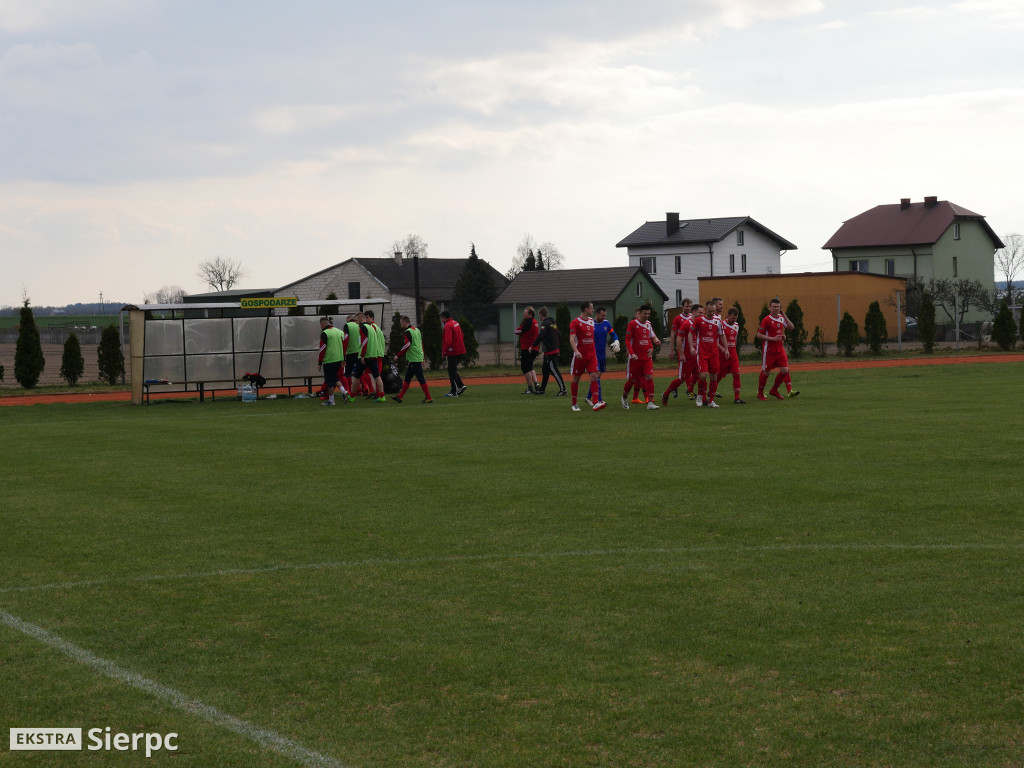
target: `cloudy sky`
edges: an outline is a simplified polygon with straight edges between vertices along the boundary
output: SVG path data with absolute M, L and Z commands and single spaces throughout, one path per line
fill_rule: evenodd
M 928 5 L 867 0 L 559 0 L 398 2 L 218 0 L 0 0 L 0 305 L 45 305 L 98 300 L 135 301 L 167 284 L 203 291 L 197 264 L 215 256 L 241 260 L 249 274 L 242 287 L 276 287 L 351 257 L 377 257 L 410 232 L 425 239 L 431 257 L 464 257 L 473 241 L 480 255 L 504 272 L 524 234 L 557 244 L 570 268 L 625 264 L 625 252 L 614 244 L 642 223 L 676 210 L 685 218 L 750 215 L 800 247 L 782 258 L 785 271 L 830 268 L 822 245 L 844 220 L 877 204 L 934 194 L 980 212 L 999 234 L 1024 229 L 1022 125 L 1024 121 L 1024 0 L 931 0 Z

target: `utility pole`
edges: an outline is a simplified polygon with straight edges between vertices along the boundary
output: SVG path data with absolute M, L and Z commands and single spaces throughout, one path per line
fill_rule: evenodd
M 103 297 L 103 295 L 102 290 L 99 295 L 100 305 L 100 315 L 104 314 Z

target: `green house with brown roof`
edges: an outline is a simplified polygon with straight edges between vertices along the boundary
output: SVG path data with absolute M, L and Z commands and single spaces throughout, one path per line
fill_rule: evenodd
M 1004 245 L 982 215 L 951 202 L 925 196 L 923 202 L 914 203 L 906 197 L 897 204 L 879 205 L 846 221 L 822 248 L 832 251 L 833 272 L 853 271 L 908 278 L 917 278 L 925 282 L 934 279 L 967 279 L 979 281 L 989 292 L 994 290 L 994 253 Z M 971 311 L 964 319 L 970 320 L 988 319 L 988 313 Z
M 494 301 L 499 310 L 499 340 L 504 341 L 516 341 L 515 330 L 521 322 L 523 309 L 529 305 L 537 309 L 546 305 L 553 316 L 559 303 L 566 302 L 573 317 L 578 315 L 583 301 L 592 301 L 595 306 L 605 306 L 610 320 L 621 314 L 631 319 L 636 308 L 645 302 L 652 306 L 652 315 L 656 314 L 664 320 L 664 308 L 668 297 L 641 267 L 632 266 L 567 270 L 549 270 L 520 272 Z

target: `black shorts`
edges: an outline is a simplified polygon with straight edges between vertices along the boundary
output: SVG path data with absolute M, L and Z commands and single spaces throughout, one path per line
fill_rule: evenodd
M 353 353 L 345 356 L 345 367 L 344 372 L 346 376 L 361 375 L 358 371 L 359 355 Z
M 521 349 L 521 370 L 524 374 L 532 371 L 537 354 L 537 352 L 531 349 Z
M 371 374 L 374 378 L 381 377 L 380 368 L 378 364 L 378 358 L 374 357 L 370 358 L 364 358 L 364 364 L 365 370 Z

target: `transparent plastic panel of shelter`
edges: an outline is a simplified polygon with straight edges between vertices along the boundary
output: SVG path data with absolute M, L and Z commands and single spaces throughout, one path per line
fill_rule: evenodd
M 186 356 L 188 380 L 194 382 L 203 382 L 209 386 L 226 385 L 233 384 L 234 376 L 233 354 L 198 354 Z
M 229 317 L 215 319 L 184 319 L 184 330 L 185 350 L 188 355 L 219 353 L 230 353 L 232 349 L 232 321 Z M 195 379 L 190 372 L 190 379 Z
M 288 378 L 318 378 L 322 375 L 317 371 L 317 359 L 318 355 L 316 350 L 296 352 L 282 352 L 283 377 Z
M 150 320 L 145 322 L 145 350 L 146 356 L 175 355 L 181 355 L 184 351 L 182 320 Z
M 280 318 L 281 328 L 282 349 L 286 351 L 309 350 L 317 350 L 319 346 L 320 329 L 319 318 L 315 316 L 287 316 Z
M 272 352 L 281 349 L 281 317 L 242 317 L 234 319 L 234 348 L 236 352 Z M 249 370 L 255 371 L 256 367 Z
M 173 384 L 181 384 L 184 380 L 184 357 L 179 354 L 170 356 L 148 356 L 144 359 L 143 376 L 144 381 L 161 381 L 165 380 Z
M 277 351 L 269 351 L 264 353 L 261 364 L 261 357 L 260 352 L 236 354 L 234 359 L 235 373 L 235 380 L 241 380 L 244 375 L 251 372 L 259 373 L 268 380 L 280 379 L 282 375 L 281 366 L 281 354 Z

